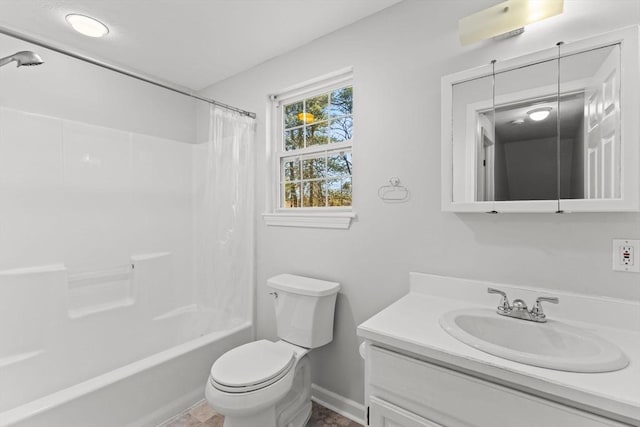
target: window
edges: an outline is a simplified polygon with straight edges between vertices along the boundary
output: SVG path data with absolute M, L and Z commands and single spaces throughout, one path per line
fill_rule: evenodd
M 352 102 L 353 98 L 353 86 L 345 86 L 324 93 L 281 104 L 281 145 L 279 157 L 280 171 L 280 208 L 303 208 L 352 206 L 352 156 L 351 149 L 353 130 Z
M 295 215 L 298 221 L 303 214 L 310 214 L 315 218 L 331 216 L 339 212 L 352 212 L 352 184 L 353 162 L 352 158 L 353 136 L 353 87 L 350 71 L 313 83 L 273 98 L 273 131 L 277 177 L 274 181 L 276 197 L 275 213 L 265 218 L 272 218 L 276 215 Z M 341 215 L 347 219 L 347 227 L 353 215 Z M 303 220 L 304 226 L 314 226 Z M 290 225 L 278 223 L 273 225 Z

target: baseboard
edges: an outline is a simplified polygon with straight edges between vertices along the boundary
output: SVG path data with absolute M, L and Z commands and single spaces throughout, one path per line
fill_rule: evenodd
M 321 387 L 315 384 L 312 384 L 312 395 L 311 399 L 315 402 L 333 411 L 362 425 L 365 425 L 364 418 L 363 419 L 365 410 L 364 405 L 344 397 Z

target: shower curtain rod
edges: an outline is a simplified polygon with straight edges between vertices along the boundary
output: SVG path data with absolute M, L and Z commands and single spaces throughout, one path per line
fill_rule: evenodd
M 79 54 L 51 44 L 8 28 L 0 26 L 0 33 L 59 53 L 109 70 L 165 89 L 184 95 L 242 114 L 254 119 L 256 118 L 256 114 L 242 109 L 225 104 L 209 98 L 202 97 L 193 93 L 186 91 L 172 85 L 163 83 L 133 72 L 107 63 L 103 61 Z

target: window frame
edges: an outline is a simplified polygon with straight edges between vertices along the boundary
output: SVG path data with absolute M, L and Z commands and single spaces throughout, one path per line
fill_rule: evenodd
M 269 116 L 267 122 L 267 131 L 271 141 L 268 148 L 271 167 L 271 177 L 268 181 L 270 197 L 267 210 L 263 217 L 267 225 L 321 228 L 349 228 L 352 219 L 356 217 L 354 210 L 355 198 L 353 192 L 353 172 L 351 176 L 352 182 L 351 206 L 295 207 L 282 207 L 283 197 L 282 160 L 291 157 L 305 158 L 326 156 L 343 151 L 350 151 L 352 162 L 354 157 L 354 136 L 349 141 L 345 141 L 316 145 L 294 150 L 286 151 L 284 145 L 284 106 L 345 87 L 354 86 L 352 68 L 347 68 L 300 84 L 269 97 L 270 101 Z M 354 112 L 352 108 L 351 115 L 355 127 Z M 325 175 L 324 179 L 325 183 L 328 179 Z M 304 182 L 301 177 L 299 183 Z

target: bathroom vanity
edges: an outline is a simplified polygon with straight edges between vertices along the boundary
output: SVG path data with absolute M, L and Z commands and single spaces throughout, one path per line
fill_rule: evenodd
M 365 401 L 368 425 L 402 427 L 435 426 L 458 427 L 544 426 L 553 427 L 640 426 L 640 304 L 618 300 L 599 298 L 540 289 L 532 289 L 416 273 L 411 273 L 411 292 L 359 326 L 358 335 L 365 339 L 360 351 L 365 360 Z M 504 342 L 520 340 L 519 349 L 536 354 L 538 341 L 541 347 L 540 364 L 551 361 L 565 363 L 564 369 L 570 369 L 572 358 L 576 358 L 575 366 L 583 372 L 550 369 L 518 362 L 479 350 L 482 346 L 465 344 L 446 331 L 440 322 L 450 313 L 463 310 L 492 312 L 496 321 L 533 323 L 499 316 L 495 312 L 500 299 L 487 293 L 487 287 L 501 288 L 510 297 L 533 303 L 538 296 L 559 297 L 559 305 L 544 306 L 549 321 L 542 329 L 532 324 L 532 330 L 542 334 L 528 343 L 520 336 L 527 330 L 511 330 L 506 322 Z M 625 358 L 619 365 L 593 369 L 609 372 L 588 372 L 591 361 L 597 364 L 600 351 L 555 333 L 555 326 L 566 327 L 607 343 Z M 477 333 L 486 333 L 487 327 L 480 326 Z M 582 361 L 578 361 L 582 348 L 585 354 Z M 602 357 L 612 356 L 604 348 Z M 545 349 L 545 339 L 551 347 Z

